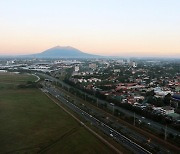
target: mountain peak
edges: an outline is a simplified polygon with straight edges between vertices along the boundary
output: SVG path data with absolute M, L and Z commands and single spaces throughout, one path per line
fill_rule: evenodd
M 58 46 L 60 45 L 56 46 L 49 49 L 72 49 L 79 50 L 75 48 L 70 46 Z
M 85 53 L 73 47 L 69 46 L 58 46 L 60 45 L 56 46 L 44 51 L 41 53 L 34 55 L 35 56 L 41 58 L 87 58 L 98 57 L 95 55 L 93 55 Z

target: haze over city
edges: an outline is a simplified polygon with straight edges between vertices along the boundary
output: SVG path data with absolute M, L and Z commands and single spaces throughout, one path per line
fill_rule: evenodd
M 89 1 L 79 0 L 74 1 L 70 0 L 62 1 L 64 0 L 33 0 L 29 1 L 21 0 L 7 0 L 5 1 L 0 1 L 0 55 L 8 55 L 31 54 L 41 52 L 56 45 L 65 46 L 72 46 L 86 53 L 103 55 L 118 56 L 132 56 L 171 57 L 180 57 L 180 9 L 180 0 L 153 0 L 149 1 L 141 0 L 93 0 Z
M 63 154 L 161 154 L 175 154 L 180 152 L 180 8 L 180 0 L 0 0 L 0 125 L 0 154 L 28 153 L 32 154 L 43 153 L 54 154 L 58 153 Z

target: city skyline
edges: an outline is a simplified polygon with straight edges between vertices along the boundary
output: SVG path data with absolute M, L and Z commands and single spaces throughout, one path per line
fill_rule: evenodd
M 102 55 L 119 56 L 138 56 L 142 57 L 146 56 L 155 57 L 180 57 L 180 28 L 180 10 L 179 12 L 180 1 L 176 0 L 171 0 L 147 1 L 139 0 L 135 1 L 131 0 L 114 0 L 110 1 L 106 0 L 93 1 L 85 1 L 81 0 L 73 1 L 72 0 L 64 1 L 59 0 L 45 1 L 40 0 L 38 1 L 9 0 L 0 2 L 0 55 L 17 55 L 38 53 L 57 45 L 64 46 L 71 46 L 87 53 Z

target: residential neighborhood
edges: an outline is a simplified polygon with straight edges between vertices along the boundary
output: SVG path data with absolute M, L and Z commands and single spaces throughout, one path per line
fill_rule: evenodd
M 75 59 L 61 60 L 29 59 L 23 60 L 16 59 L 12 60 L 5 60 L 1 61 L 0 67 L 1 71 L 6 71 L 10 70 L 17 71 L 37 71 L 47 73 L 57 78 L 59 78 L 71 84 L 77 88 L 81 89 L 85 91 L 90 94 L 92 94 L 101 99 L 107 100 L 111 102 L 108 103 L 114 103 L 115 105 L 127 108 L 130 106 L 131 110 L 137 111 L 141 109 L 140 113 L 144 114 L 150 113 L 149 119 L 152 116 L 157 116 L 163 118 L 167 122 L 174 125 L 172 126 L 179 124 L 180 120 L 180 111 L 179 107 L 180 95 L 180 70 L 178 61 L 167 61 L 165 60 L 161 61 L 129 59 Z M 128 107 L 124 104 L 130 105 Z

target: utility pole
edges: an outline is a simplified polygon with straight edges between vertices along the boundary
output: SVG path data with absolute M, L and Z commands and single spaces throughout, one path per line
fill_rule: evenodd
M 113 116 L 114 114 L 114 104 L 113 106 Z
M 133 123 L 135 127 L 135 111 L 134 113 L 134 122 Z
M 98 108 L 98 98 L 96 99 L 97 105 Z
M 167 138 L 167 126 L 166 124 L 165 129 L 164 140 L 168 139 Z
M 113 109 L 113 116 L 114 114 L 114 104 L 112 103 L 109 104 L 112 105 Z

